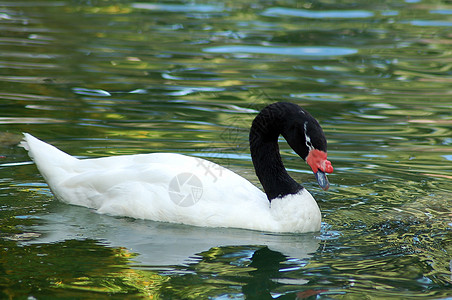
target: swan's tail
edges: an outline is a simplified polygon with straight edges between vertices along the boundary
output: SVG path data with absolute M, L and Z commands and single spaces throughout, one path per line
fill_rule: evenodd
M 49 184 L 53 181 L 64 178 L 64 175 L 67 171 L 67 169 L 71 169 L 73 164 L 78 160 L 53 146 L 42 141 L 27 133 L 24 133 L 24 138 L 19 145 L 27 150 L 30 157 L 36 164 L 40 172 Z

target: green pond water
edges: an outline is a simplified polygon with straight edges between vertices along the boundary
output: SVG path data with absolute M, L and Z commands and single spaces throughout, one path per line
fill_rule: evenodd
M 452 3 L 444 0 L 348 1 L 184 1 L 138 2 L 123 0 L 0 1 L 0 299 L 244 299 L 452 299 Z M 322 231 L 309 234 L 277 234 L 225 228 L 204 228 L 100 215 L 89 209 L 57 202 L 24 149 L 16 147 L 21 132 L 28 132 L 80 158 L 155 152 L 174 152 L 207 158 L 231 169 L 258 185 L 249 154 L 247 135 L 250 124 L 259 109 L 274 101 L 291 101 L 309 110 L 320 122 L 328 138 L 328 155 L 336 171 L 330 175 L 330 191 L 322 191 L 304 162 L 281 140 L 281 155 L 290 174 L 314 195 L 323 213 Z

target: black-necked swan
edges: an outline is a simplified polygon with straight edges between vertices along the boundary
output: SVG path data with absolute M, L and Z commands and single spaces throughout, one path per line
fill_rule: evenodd
M 61 201 L 94 209 L 98 212 L 112 215 L 200 226 L 219 227 L 229 227 L 276 232 L 304 232 L 319 231 L 321 223 L 321 213 L 315 200 L 307 190 L 289 176 L 282 162 L 278 145 L 278 136 L 282 135 L 295 152 L 308 163 L 315 174 L 319 185 L 326 190 L 329 184 L 325 174 L 333 171 L 332 165 L 327 159 L 327 142 L 322 129 L 316 119 L 295 103 L 277 102 L 267 106 L 257 115 L 252 123 L 249 138 L 251 155 L 256 174 L 262 185 L 265 193 L 237 174 L 212 162 L 196 157 L 170 153 L 161 153 L 128 155 L 89 159 L 78 159 L 26 133 L 21 145 L 27 150 L 55 196 Z

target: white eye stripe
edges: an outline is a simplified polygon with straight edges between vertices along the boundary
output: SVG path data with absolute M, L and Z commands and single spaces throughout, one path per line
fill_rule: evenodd
M 304 124 L 304 131 L 306 143 L 306 146 L 311 150 L 313 149 L 313 145 L 312 145 L 310 137 L 307 134 L 307 123 L 309 122 L 305 121 Z

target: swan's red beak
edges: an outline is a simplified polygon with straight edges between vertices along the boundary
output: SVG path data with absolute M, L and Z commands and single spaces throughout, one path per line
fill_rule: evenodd
M 306 161 L 313 171 L 316 177 L 318 183 L 320 187 L 324 190 L 328 190 L 329 186 L 329 182 L 327 178 L 325 173 L 333 173 L 333 168 L 331 162 L 327 160 L 327 153 L 323 151 L 315 149 L 311 149 L 307 157 Z

